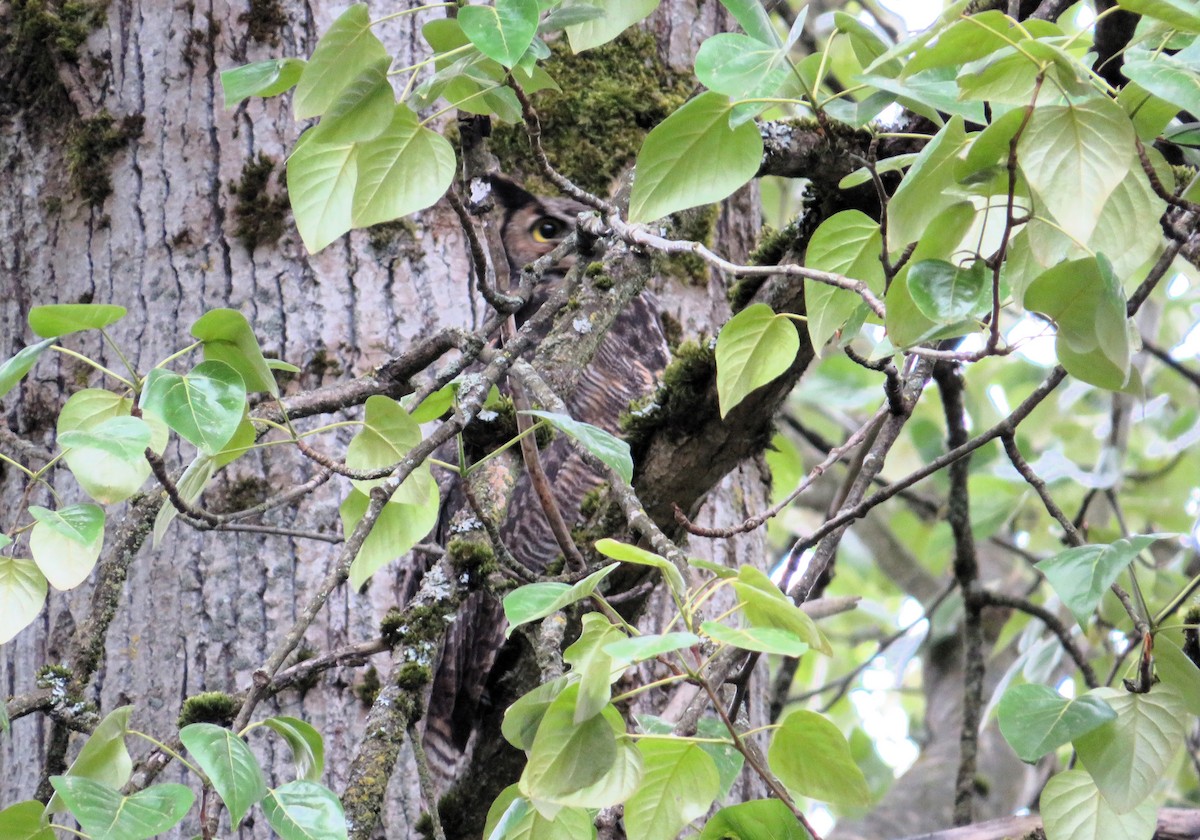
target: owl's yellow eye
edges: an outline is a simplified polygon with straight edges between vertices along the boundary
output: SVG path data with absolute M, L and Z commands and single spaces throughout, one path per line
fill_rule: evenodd
M 530 231 L 532 238 L 539 243 L 549 243 L 562 237 L 565 229 L 564 223 L 551 217 L 545 216 L 540 218 L 531 226 Z

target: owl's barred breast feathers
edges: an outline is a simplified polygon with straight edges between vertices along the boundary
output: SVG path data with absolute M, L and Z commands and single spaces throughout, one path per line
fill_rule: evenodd
M 488 683 L 504 641 L 504 619 L 499 599 L 491 592 L 475 592 L 465 601 L 447 634 L 434 679 L 426 722 L 425 746 L 434 769 L 445 781 L 453 778 L 466 755 Z M 652 394 L 670 357 L 659 317 L 659 306 L 653 294 L 644 291 L 617 316 L 565 403 L 571 417 L 619 435 L 619 418 L 634 401 Z M 553 249 L 574 227 L 577 215 L 588 208 L 568 199 L 536 197 L 508 179 L 494 178 L 493 189 L 501 220 L 499 227 L 511 275 L 517 277 L 522 267 Z M 559 557 L 561 551 L 526 473 L 517 476 L 499 534 L 514 559 L 538 575 Z M 540 452 L 540 461 L 550 483 L 557 506 L 568 524 L 578 521 L 584 496 L 605 482 L 561 436 Z M 515 315 L 519 324 L 531 315 L 562 280 L 569 263 L 546 272 L 527 305 Z

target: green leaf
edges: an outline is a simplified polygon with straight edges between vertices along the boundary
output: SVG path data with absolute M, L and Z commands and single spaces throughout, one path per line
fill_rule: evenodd
M 696 55 L 694 72 L 704 86 L 715 92 L 737 99 L 759 98 L 776 96 L 791 74 L 786 51 L 778 46 L 738 33 L 720 33 L 707 38 Z
M 73 589 L 87 579 L 95 565 L 103 545 L 105 516 L 102 507 L 90 504 L 77 504 L 53 511 L 37 506 L 29 506 L 29 512 L 37 521 L 32 530 L 29 540 L 30 549 L 36 564 L 49 583 L 61 591 Z
M 235 831 L 250 807 L 261 800 L 267 793 L 266 781 L 255 757 L 243 740 L 228 729 L 208 723 L 196 723 L 184 727 L 180 732 L 180 739 L 207 777 L 229 811 L 232 826 Z
M 438 133 L 421 125 L 415 113 L 405 105 L 395 105 L 392 121 L 382 134 L 369 142 L 359 145 L 356 169 L 356 179 L 351 210 L 351 226 L 363 227 L 400 218 L 433 205 L 444 195 L 453 179 L 457 159 L 450 143 Z M 292 171 L 289 161 L 289 186 Z
M 794 361 L 799 350 L 799 337 L 795 327 L 789 318 L 774 313 L 768 305 L 759 303 L 747 307 L 732 318 L 723 326 L 718 336 L 716 348 L 717 388 L 722 419 L 747 396 L 756 389 L 771 382 L 786 372 Z
M 955 115 L 924 148 L 888 203 L 888 249 L 893 252 L 901 251 L 910 243 L 920 240 L 935 217 L 948 207 L 962 199 L 963 195 L 957 181 L 956 169 L 959 155 L 967 141 L 963 119 Z
M 0 365 L 0 397 L 6 396 L 32 368 L 42 353 L 54 343 L 54 339 L 47 339 L 24 348 Z
M 627 637 L 612 624 L 609 619 L 600 613 L 592 612 L 583 616 L 581 633 L 578 639 L 563 652 L 563 661 L 572 667 L 572 672 L 580 676 L 574 719 L 574 723 L 578 724 L 598 715 L 609 702 L 611 695 L 610 687 L 612 682 L 619 678 L 624 669 L 624 663 L 619 663 L 603 649 L 611 642 L 627 641 Z
M 1065 698 L 1048 686 L 1031 684 L 1010 687 L 1004 694 L 997 708 L 998 721 L 1002 735 L 1022 761 L 1032 763 L 1062 745 L 1070 742 L 1115 718 L 1116 713 L 1104 700 L 1090 693 L 1071 699 Z
M 193 504 L 200 498 L 213 476 L 218 465 L 214 458 L 201 453 L 196 456 L 176 482 L 176 488 L 181 498 L 189 504 Z M 167 502 L 161 506 L 155 518 L 152 543 L 155 548 L 159 546 L 167 530 L 179 513 L 174 504 Z
M 786 630 L 796 635 L 812 649 L 832 656 L 832 649 L 811 618 L 785 595 L 778 588 L 762 570 L 744 564 L 739 570 L 738 578 L 731 583 L 740 601 L 739 607 L 746 619 L 752 626 L 776 628 Z
M 390 56 L 383 44 L 373 33 L 367 4 L 360 3 L 351 6 L 340 16 L 321 38 L 301 76 L 293 100 L 295 119 L 300 120 L 321 116 L 335 101 L 343 89 L 370 66 Z
M 1040 808 L 1047 840 L 1146 840 L 1154 834 L 1157 821 L 1157 809 L 1153 800 L 1145 801 L 1128 813 L 1118 813 L 1106 800 L 1088 774 L 1081 770 L 1069 770 L 1058 774 L 1048 782 L 1040 797 Z
M 801 656 L 809 650 L 809 645 L 793 632 L 783 629 L 771 627 L 756 627 L 734 628 L 715 621 L 706 621 L 701 626 L 701 631 L 719 643 L 730 645 L 739 649 L 795 657 Z
M 264 719 L 261 724 L 275 732 L 285 740 L 291 750 L 298 778 L 316 782 L 322 774 L 324 766 L 324 749 L 323 738 L 315 728 L 306 722 L 297 718 L 283 715 Z
M 411 410 L 411 417 L 416 423 L 421 424 L 435 420 L 441 417 L 453 406 L 457 393 L 457 383 L 452 382 L 426 397 L 421 403 Z M 412 405 L 407 399 L 405 405 Z
M 611 41 L 627 29 L 647 17 L 658 7 L 660 0 L 606 0 L 601 4 L 605 16 L 565 28 L 572 51 L 579 53 Z M 567 8 L 577 5 L 598 5 L 580 0 L 565 0 L 562 7 Z
M 1107 702 L 1116 711 L 1116 718 L 1073 742 L 1080 759 L 1109 805 L 1119 814 L 1126 814 L 1136 808 L 1152 793 L 1164 776 L 1172 759 L 1182 746 L 1185 734 L 1186 708 L 1180 694 L 1174 687 L 1160 683 L 1143 695 L 1103 687 L 1089 693 Z
M 823 801 L 855 807 L 864 807 L 870 803 L 870 795 L 864 775 L 852 759 L 849 744 L 835 725 L 822 715 L 808 710 L 797 710 L 788 714 L 774 733 L 768 751 L 768 762 L 771 769 L 790 790 Z
M 57 434 L 61 437 L 64 433 L 74 431 L 89 431 L 105 421 L 115 417 L 130 417 L 133 401 L 105 389 L 84 389 L 70 396 L 60 412 L 57 423 Z M 170 429 L 157 418 L 143 418 L 151 429 L 150 449 L 161 455 L 169 441 Z
M 719 790 L 719 777 L 711 757 L 696 744 L 680 739 L 641 739 L 636 743 L 643 760 L 643 777 L 638 789 L 626 802 L 624 811 L 626 830 L 629 836 L 647 840 L 673 840 L 686 825 L 707 813 Z
M 536 0 L 495 0 L 495 6 L 471 5 L 460 7 L 457 18 L 464 32 L 483 54 L 509 68 L 513 67 L 529 47 L 537 31 L 539 10 Z
M 240 425 L 246 409 L 246 390 L 241 376 L 229 364 L 214 360 L 201 363 L 184 376 L 157 367 L 148 374 L 139 404 L 145 412 L 161 417 L 168 426 L 197 447 L 204 454 L 215 455 L 227 445 Z
M 246 64 L 233 69 L 221 71 L 221 81 L 226 108 L 232 108 L 244 99 L 253 96 L 271 97 L 287 91 L 298 82 L 306 64 L 304 60 L 296 58 L 280 58 Z
M 53 338 L 88 329 L 102 329 L 121 319 L 128 312 L 123 306 L 104 304 L 54 304 L 35 307 L 30 310 L 28 320 L 33 332 L 43 338 Z
M 824 220 L 813 234 L 806 252 L 805 263 L 807 267 L 839 274 L 863 281 L 878 295 L 884 291 L 884 275 L 880 257 L 882 250 L 882 240 L 878 223 L 858 210 L 845 210 Z M 807 323 L 812 346 L 820 350 L 840 330 L 863 303 L 861 298 L 851 291 L 816 282 L 806 282 L 804 288 Z
M 781 44 L 779 37 L 774 28 L 761 0 L 721 0 L 721 4 L 729 12 L 748 35 L 760 41 L 775 44 Z
M 349 581 L 351 587 L 357 591 L 378 570 L 407 552 L 433 529 L 437 522 L 440 500 L 437 484 L 426 467 L 421 467 L 406 479 L 392 499 L 387 502 L 351 565 Z M 339 509 L 344 533 L 348 536 L 363 517 L 370 503 L 369 496 L 353 488 Z
M 627 739 L 622 738 L 617 740 L 615 757 L 611 766 L 599 780 L 576 791 L 557 795 L 551 800 L 555 806 L 573 806 L 597 809 L 610 807 L 628 800 L 641 785 L 643 774 L 643 764 L 642 757 L 636 746 Z
M 1171 55 L 1158 55 L 1154 60 L 1127 61 L 1122 66 L 1122 71 L 1128 78 L 1137 83 L 1147 91 L 1163 99 L 1180 109 L 1193 113 L 1200 111 L 1200 74 L 1181 62 L 1175 61 Z
M 65 774 L 69 777 L 89 779 L 115 791 L 123 787 L 128 781 L 132 773 L 132 761 L 125 744 L 125 738 L 129 730 L 129 718 L 134 706 L 124 706 L 113 710 L 100 723 L 85 742 L 78 755 Z M 46 806 L 46 814 L 59 813 L 67 809 L 57 792 Z
M 727 797 L 744 766 L 744 757 L 729 739 L 729 733 L 721 721 L 711 718 L 701 718 L 697 723 L 697 736 L 708 739 L 727 739 L 722 743 L 711 741 L 700 743 L 701 748 L 705 750 L 713 760 L 720 778 L 720 789 L 719 798 Z M 673 726 L 669 726 L 669 731 L 673 731 Z
M 117 791 L 91 779 L 69 776 L 51 776 L 51 783 L 86 833 L 96 840 L 145 840 L 166 831 L 180 822 L 194 803 L 194 795 L 190 789 L 180 784 L 157 784 L 128 797 Z
M 97 425 L 87 431 L 71 431 L 58 435 L 58 443 L 65 451 L 64 459 L 82 488 L 94 499 L 104 505 L 124 500 L 140 488 L 151 471 L 144 454 L 151 441 L 150 426 L 142 419 L 130 417 L 115 417 Z
M 379 136 L 391 123 L 396 105 L 395 96 L 387 75 L 391 62 L 389 57 L 380 59 L 365 68 L 340 91 L 307 141 L 326 144 L 350 143 L 371 140 Z
M 514 747 L 527 751 L 531 748 L 537 729 L 549 706 L 568 684 L 568 677 L 562 677 L 539 686 L 524 695 L 507 708 L 504 714 L 501 729 L 503 735 Z
M 297 227 L 309 253 L 318 252 L 350 230 L 353 225 L 352 215 L 357 177 L 357 161 L 359 146 L 353 143 L 330 145 L 305 141 L 312 128 L 298 142 L 287 162 L 287 179 L 289 195 Z
M 1172 639 L 1160 632 L 1154 638 L 1154 651 L 1156 675 L 1165 683 L 1177 689 L 1182 697 L 1188 712 L 1193 715 L 1200 715 L 1200 669 L 1181 649 Z
M 933 321 L 942 324 L 952 324 L 968 318 L 979 317 L 990 304 L 990 285 L 983 261 L 977 260 L 967 269 L 942 260 L 924 260 L 911 266 L 907 275 L 908 290 L 914 302 L 923 315 Z
M 657 568 L 661 571 L 671 590 L 681 600 L 686 596 L 687 586 L 682 574 L 672 563 L 659 555 L 631 545 L 607 538 L 595 542 L 595 549 L 605 556 L 618 561 Z
M 1074 376 L 1086 382 L 1112 390 L 1120 389 L 1127 381 L 1130 369 L 1130 347 L 1126 323 L 1125 297 L 1119 281 L 1104 258 L 1099 256 L 1061 263 L 1039 275 L 1029 286 L 1024 297 L 1024 308 L 1047 315 L 1057 325 L 1056 351 L 1063 366 Z
M 604 430 L 574 419 L 568 415 L 537 410 L 528 410 L 521 413 L 544 419 L 555 428 L 576 440 L 586 450 L 607 466 L 613 469 L 627 482 L 632 482 L 633 474 L 633 464 L 629 444 Z
M 757 173 L 762 158 L 763 144 L 758 128 L 752 123 L 744 123 L 735 128 L 730 128 L 729 119 L 732 108 L 728 98 L 715 93 L 704 93 L 682 106 L 649 133 L 637 157 L 637 167 L 630 200 L 629 218 L 630 222 L 649 222 L 679 210 L 723 200 L 745 184 Z M 722 165 L 715 167 L 710 163 L 720 160 Z
M 579 724 L 575 723 L 575 710 L 580 689 L 578 684 L 572 684 L 562 691 L 549 705 L 540 723 L 519 783 L 522 792 L 531 799 L 553 800 L 557 796 L 568 795 L 595 783 L 603 777 L 613 765 L 617 757 L 616 736 L 612 722 L 603 714 L 597 714 Z
M 0 644 L 6 643 L 34 621 L 40 613 L 47 595 L 47 580 L 32 560 L 0 556 Z
M 607 643 L 603 648 L 604 652 L 615 659 L 632 662 L 652 659 L 666 653 L 699 644 L 702 639 L 694 634 L 687 632 L 672 632 L 659 635 L 644 635 Z
M 1069 549 L 1036 564 L 1081 626 L 1085 626 L 1104 594 L 1124 570 L 1140 552 L 1160 537 L 1152 535 L 1119 540 L 1109 545 L 1087 545 Z
M 9 840 L 55 840 L 55 835 L 43 817 L 45 808 L 44 804 L 35 799 L 14 804 L 0 811 L 0 835 Z
M 209 311 L 192 324 L 191 335 L 203 342 L 206 361 L 222 361 L 237 371 L 249 392 L 265 391 L 277 397 L 279 393 L 274 377 L 251 327 L 244 315 L 237 310 L 222 308 Z
M 539 35 L 561 30 L 567 27 L 602 18 L 605 14 L 604 9 L 595 6 L 583 5 L 573 5 L 552 10 L 541 22 L 538 27 Z
M 789 808 L 778 798 L 752 801 L 722 808 L 706 824 L 698 840 L 811 840 L 811 837 Z
M 614 563 L 599 569 L 573 585 L 550 582 L 529 584 L 512 591 L 503 598 L 503 605 L 506 619 L 509 624 L 506 633 L 506 639 L 517 626 L 543 618 L 569 605 L 590 597 L 602 580 L 618 568 L 619 564 Z
M 304 780 L 295 780 L 277 788 L 269 790 L 261 805 L 272 829 L 284 840 L 346 840 L 347 828 L 342 806 L 337 796 L 327 788 L 315 782 Z
M 1135 14 L 1142 15 L 1166 22 L 1174 28 L 1184 32 L 1200 33 L 1200 12 L 1191 0 L 1118 0 L 1119 7 Z
M 487 815 L 483 837 L 487 840 L 595 840 L 597 835 L 591 812 L 583 808 L 563 807 L 551 820 L 538 812 L 527 798 L 519 795 L 519 787 L 514 784 L 505 789 L 493 804 Z
M 1018 159 L 1021 170 L 1040 203 L 1068 235 L 1081 242 L 1088 241 L 1108 198 L 1129 172 L 1131 161 L 1129 153 L 1135 138 L 1132 124 L 1119 105 L 1102 95 L 1074 105 L 1042 106 L 1035 108 L 1018 143 Z
M 346 465 L 355 470 L 372 470 L 394 465 L 403 459 L 421 440 L 421 430 L 417 423 L 396 400 L 381 395 L 373 395 L 366 400 L 362 427 L 351 441 L 346 451 Z M 386 480 L 382 478 L 370 480 L 352 480 L 353 486 L 363 493 L 369 493 L 372 488 Z

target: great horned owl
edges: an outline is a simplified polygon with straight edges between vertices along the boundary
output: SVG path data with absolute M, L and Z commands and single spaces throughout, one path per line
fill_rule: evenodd
M 446 779 L 453 776 L 476 727 L 480 706 L 504 643 L 504 619 L 499 599 L 490 592 L 476 592 L 467 599 L 447 633 L 443 653 L 435 675 L 426 727 L 426 745 L 432 763 Z M 659 307 L 653 293 L 640 294 L 615 320 L 588 367 L 582 372 L 575 391 L 564 401 L 572 417 L 619 435 L 619 419 L 634 400 L 652 394 L 670 355 L 659 318 Z M 508 179 L 494 178 L 493 191 L 501 218 L 499 229 L 512 276 L 517 278 L 522 267 L 552 250 L 575 225 L 577 215 L 588 208 L 568 199 L 536 197 Z M 522 474 L 516 481 L 499 533 L 512 556 L 534 573 L 542 573 L 561 552 L 527 476 Z M 578 521 L 583 496 L 605 482 L 561 436 L 540 452 L 540 461 L 553 489 L 559 509 L 568 525 Z M 547 299 L 564 276 L 569 263 L 547 272 L 527 303 L 515 316 L 520 325 Z

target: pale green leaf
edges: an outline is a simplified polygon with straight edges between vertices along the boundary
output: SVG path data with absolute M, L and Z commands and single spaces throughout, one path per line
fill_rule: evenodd
M 574 793 L 599 781 L 613 765 L 617 757 L 616 734 L 612 723 L 602 712 L 580 723 L 574 722 L 579 690 L 578 683 L 567 686 L 550 704 L 539 725 L 519 784 L 522 792 L 531 799 L 553 801 L 555 797 Z
M 786 804 L 776 798 L 746 802 L 720 809 L 707 823 L 699 836 L 699 840 L 811 840 L 811 837 Z
M 618 663 L 605 649 L 610 642 L 628 641 L 628 637 L 614 626 L 606 616 L 596 612 L 584 614 L 579 638 L 563 651 L 563 660 L 579 678 L 577 700 L 573 721 L 578 724 L 595 716 L 608 704 L 611 696 L 610 684 L 624 671 L 624 663 Z
M 1107 702 L 1116 712 L 1116 718 L 1073 742 L 1080 759 L 1109 805 L 1120 815 L 1130 812 L 1146 800 L 1162 780 L 1174 756 L 1183 746 L 1188 717 L 1182 697 L 1174 686 L 1158 683 L 1148 693 L 1138 694 L 1105 687 L 1094 689 L 1091 693 Z
M 47 339 L 24 348 L 0 365 L 0 397 L 4 396 L 14 388 L 32 368 L 42 353 L 54 343 L 54 339 Z
M 648 134 L 637 158 L 637 167 L 630 200 L 629 221 L 649 222 L 679 210 L 723 200 L 749 181 L 757 172 L 762 158 L 763 144 L 758 128 L 750 122 L 731 128 L 728 122 L 732 107 L 728 98 L 715 93 L 704 93 L 682 106 Z M 712 161 L 721 161 L 720 167 L 713 167 Z
M 194 793 L 188 788 L 179 784 L 156 784 L 129 796 L 122 795 L 119 791 L 88 778 L 67 775 L 51 777 L 50 781 L 84 831 L 95 840 L 146 840 L 168 830 L 180 822 L 190 809 L 194 801 Z
M 1126 11 L 1160 20 L 1183 32 L 1200 33 L 1200 11 L 1192 0 L 1118 0 L 1118 6 Z
M 319 780 L 324 768 L 324 745 L 322 736 L 313 726 L 304 721 L 294 717 L 280 715 L 264 719 L 261 724 L 275 732 L 285 740 L 291 750 L 296 771 L 297 778 L 313 781 Z
M 567 27 L 566 31 L 571 48 L 576 54 L 611 41 L 627 29 L 647 17 L 658 7 L 660 0 L 605 0 L 601 3 L 594 2 L 590 3 L 583 0 L 565 0 L 562 7 L 567 8 L 577 5 L 602 6 L 605 15 L 573 26 Z
M 1103 95 L 1079 104 L 1036 107 L 1018 142 L 1018 159 L 1021 170 L 1040 203 L 1068 234 L 1080 242 L 1088 241 L 1096 225 L 1105 202 L 1129 172 L 1131 161 L 1129 152 L 1135 137 L 1132 125 L 1120 106 Z
M 150 427 L 144 420 L 132 417 L 115 417 L 99 424 L 86 431 L 69 431 L 58 436 L 58 443 L 65 451 L 64 459 L 82 488 L 94 499 L 104 505 L 124 500 L 140 488 L 150 473 L 150 466 L 145 457 L 145 451 L 151 441 Z
M 717 388 L 722 419 L 750 393 L 784 374 L 793 363 L 799 350 L 799 337 L 794 324 L 785 316 L 776 315 L 767 304 L 752 304 L 728 321 L 719 333 L 716 346 Z
M 1151 840 L 1157 824 L 1157 809 L 1153 800 L 1146 800 L 1128 813 L 1119 813 L 1109 804 L 1086 772 L 1077 769 L 1062 772 L 1049 780 L 1040 797 L 1040 808 L 1047 840 Z
M 179 734 L 180 739 L 209 780 L 229 812 L 232 826 L 236 829 L 249 808 L 262 799 L 267 793 L 266 781 L 255 757 L 243 740 L 226 728 L 207 723 L 196 723 L 184 727 Z
M 719 777 L 711 757 L 696 744 L 680 739 L 641 739 L 636 745 L 643 758 L 643 777 L 638 789 L 624 805 L 625 825 L 629 836 L 650 840 L 672 840 L 689 823 L 707 813 L 719 790 Z
M 338 93 L 307 141 L 325 144 L 337 144 L 369 141 L 379 136 L 391 123 L 396 105 L 395 96 L 387 75 L 391 61 L 389 57 L 379 59 L 364 69 Z
M 367 4 L 359 3 L 349 7 L 322 36 L 299 80 L 293 102 L 295 116 L 298 121 L 320 116 L 331 106 L 343 89 L 365 70 L 382 59 L 390 58 L 387 49 L 371 30 L 371 22 Z
M 607 557 L 623 562 L 654 567 L 661 571 L 671 590 L 676 596 L 682 599 L 686 595 L 687 586 L 682 574 L 672 563 L 659 555 L 631 545 L 607 538 L 595 542 L 595 549 Z
M 738 33 L 721 33 L 709 37 L 701 46 L 695 58 L 695 73 L 700 82 L 712 91 L 737 99 L 759 98 L 776 96 L 791 74 L 786 52 L 778 46 Z
M 226 108 L 231 108 L 250 96 L 270 97 L 287 91 L 297 83 L 306 65 L 304 60 L 296 58 L 280 58 L 246 64 L 233 69 L 221 71 L 221 81 Z
M 607 466 L 613 469 L 627 482 L 633 482 L 633 463 L 630 448 L 627 443 L 608 432 L 590 424 L 576 420 L 568 415 L 537 410 L 528 410 L 521 413 L 545 420 L 555 428 L 574 439 L 586 450 Z
M 1082 626 L 1086 625 L 1104 593 L 1140 552 L 1160 537 L 1154 536 L 1135 536 L 1128 540 L 1121 539 L 1109 545 L 1087 545 L 1068 549 L 1038 563 L 1037 567 L 1045 576 L 1060 598 Z
M 306 780 L 295 780 L 277 788 L 269 790 L 262 803 L 262 808 L 272 829 L 284 840 L 347 840 L 347 830 L 345 818 L 341 803 L 332 791 L 320 784 Z
M 213 457 L 201 453 L 196 456 L 176 482 L 176 488 L 181 498 L 189 504 L 194 504 L 200 497 L 211 480 L 218 465 Z M 162 505 L 156 515 L 153 530 L 153 546 L 158 548 L 169 526 L 179 514 L 178 508 L 168 501 Z
M 401 405 L 392 398 L 381 395 L 373 395 L 366 400 L 362 426 L 347 448 L 345 458 L 346 465 L 354 470 L 367 471 L 394 465 L 403 459 L 421 440 L 421 430 L 417 423 Z M 369 493 L 372 488 L 386 479 L 381 478 L 370 480 L 352 480 L 353 487 L 364 493 Z
M 115 791 L 123 787 L 128 781 L 132 773 L 132 761 L 125 744 L 125 738 L 129 730 L 129 718 L 134 706 L 124 706 L 113 710 L 104 718 L 92 733 L 67 771 L 66 776 L 89 779 Z M 46 814 L 59 813 L 67 809 L 57 792 L 46 806 Z
M 49 583 L 59 590 L 73 589 L 87 579 L 95 565 L 103 545 L 105 516 L 102 507 L 90 504 L 77 504 L 54 511 L 31 505 L 29 511 L 37 521 L 30 534 L 29 545 L 34 561 Z
M 47 580 L 32 560 L 0 556 L 0 644 L 5 644 L 36 619 L 46 599 L 47 589 Z
M 1200 715 L 1200 669 L 1183 651 L 1177 644 L 1164 633 L 1159 632 L 1154 639 L 1154 656 L 1156 675 L 1165 683 L 1172 686 L 1178 690 L 1189 713 L 1193 715 Z
M 583 808 L 564 807 L 551 819 L 540 814 L 528 799 L 520 795 L 519 787 L 514 784 L 502 791 L 488 811 L 483 836 L 487 840 L 595 840 L 596 833 L 591 812 Z
M 986 265 L 981 261 L 976 261 L 969 267 L 963 267 L 941 260 L 925 260 L 911 265 L 907 277 L 908 291 L 917 307 L 925 317 L 938 324 L 951 324 L 970 318 L 981 316 L 990 305 L 990 273 L 985 273 Z
M 901 251 L 910 243 L 921 239 L 930 223 L 943 210 L 962 199 L 963 193 L 957 182 L 956 168 L 959 156 L 967 142 L 963 119 L 957 116 L 952 118 L 924 148 L 908 172 L 888 204 L 888 249 L 894 252 Z
M 242 422 L 246 407 L 246 389 L 240 374 L 225 362 L 212 360 L 201 363 L 183 377 L 159 367 L 154 369 L 147 378 L 140 400 L 140 406 L 145 412 L 160 417 L 168 426 L 197 447 L 204 454 L 215 455 L 227 445 Z
M 714 621 L 706 621 L 701 626 L 701 630 L 716 642 L 733 646 L 740 649 L 793 657 L 801 656 L 809 650 L 809 646 L 795 633 L 785 629 L 772 627 L 754 627 L 736 628 Z
M 576 791 L 553 796 L 552 802 L 557 806 L 572 806 L 596 809 L 611 807 L 627 800 L 640 788 L 643 780 L 643 763 L 642 756 L 637 747 L 627 739 L 619 738 L 616 744 L 616 755 L 609 770 L 595 782 Z M 574 840 L 579 835 L 569 835 L 563 840 Z M 556 823 L 561 813 L 555 817 Z
M 749 564 L 739 567 L 738 578 L 731 583 L 740 601 L 739 606 L 748 623 L 752 626 L 783 629 L 797 636 L 812 649 L 831 656 L 832 649 L 811 618 L 780 591 L 765 573 Z
M 1021 759 L 1031 763 L 1060 746 L 1070 742 L 1115 718 L 1116 713 L 1104 700 L 1090 692 L 1078 698 L 1065 698 L 1053 689 L 1045 685 L 1024 684 L 1009 688 L 1004 694 L 997 708 L 998 721 L 1002 735 Z
M 550 705 L 568 684 L 568 677 L 560 677 L 531 690 L 517 700 L 505 711 L 501 727 L 502 734 L 514 747 L 526 751 L 530 749 L 541 721 Z
M 121 319 L 127 313 L 125 307 L 107 304 L 54 304 L 34 307 L 30 310 L 28 318 L 30 326 L 35 334 L 43 338 L 53 338 L 88 329 L 102 329 Z
M 307 133 L 301 139 L 287 163 L 287 179 L 289 195 L 296 224 L 306 247 L 310 253 L 316 253 L 350 230 L 353 225 L 353 207 L 357 177 L 358 144 L 327 145 L 305 141 Z
M 273 374 L 249 322 L 241 312 L 233 309 L 222 308 L 208 311 L 192 324 L 191 335 L 203 342 L 206 361 L 219 361 L 229 365 L 240 375 L 248 392 L 265 391 L 277 397 L 279 392 Z
M 621 661 L 633 662 L 656 658 L 660 655 L 696 645 L 701 642 L 700 637 L 688 632 L 673 632 L 659 635 L 646 635 L 623 639 L 604 644 L 603 651 L 615 659 Z
M 386 503 L 351 565 L 349 581 L 351 588 L 358 590 L 377 571 L 407 552 L 430 532 L 437 523 L 440 500 L 436 482 L 425 465 L 412 473 L 405 481 L 392 500 Z M 344 534 L 349 536 L 366 513 L 370 501 L 369 496 L 353 488 L 339 509 Z M 408 501 L 396 501 L 401 492 Z
M 858 210 L 845 210 L 824 220 L 813 234 L 806 253 L 805 261 L 806 267 L 838 274 L 866 282 L 869 288 L 878 294 L 883 294 L 884 276 L 880 260 L 882 241 L 879 224 Z M 862 302 L 861 297 L 848 290 L 817 282 L 805 282 L 804 291 L 808 330 L 813 348 L 823 348 L 832 336 L 843 327 Z
M 467 5 L 458 10 L 458 19 L 463 31 L 482 53 L 506 67 L 513 67 L 529 47 L 538 29 L 538 5 L 536 0 L 494 0 L 494 6 L 482 5 Z
M 721 3 L 748 35 L 760 41 L 776 44 L 781 43 L 761 0 L 721 0 Z
M 406 105 L 395 105 L 393 118 L 386 131 L 371 141 L 359 145 L 350 221 L 353 227 L 364 227 L 399 218 L 431 206 L 444 195 L 454 176 L 456 161 L 453 149 L 447 140 L 439 134 L 419 124 L 418 118 Z
M 29 800 L 12 805 L 0 811 L 0 835 L 8 840 L 55 840 L 54 831 L 48 827 L 48 821 L 44 819 L 45 804 L 36 800 Z
M 529 584 L 512 591 L 503 598 L 503 605 L 506 619 L 509 625 L 506 631 L 506 637 L 519 625 L 543 618 L 568 606 L 591 596 L 601 581 L 620 566 L 615 563 L 599 569 L 573 585 L 551 582 Z
M 768 751 L 768 762 L 772 771 L 792 791 L 818 800 L 862 808 L 870 802 L 870 793 L 863 773 L 852 759 L 849 744 L 835 725 L 821 714 L 806 710 L 797 710 L 788 714 L 774 733 Z

